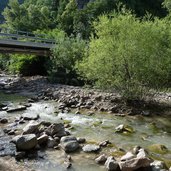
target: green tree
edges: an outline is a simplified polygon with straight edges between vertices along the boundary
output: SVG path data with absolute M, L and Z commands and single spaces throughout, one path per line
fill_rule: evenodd
M 164 87 L 168 82 L 170 77 L 171 65 L 171 50 L 171 34 L 170 23 L 165 20 L 154 19 L 154 21 L 146 20 L 141 21 L 129 12 L 121 14 L 117 14 L 111 15 L 108 19 L 108 16 L 104 15 L 99 18 L 99 22 L 95 23 L 96 36 L 91 38 L 90 43 L 89 51 L 82 62 L 78 64 L 78 70 L 83 76 L 89 80 L 94 82 L 98 86 L 105 88 L 114 88 L 120 92 L 124 97 L 129 98 L 133 98 L 137 99 L 143 98 L 149 93 L 151 89 L 156 89 Z

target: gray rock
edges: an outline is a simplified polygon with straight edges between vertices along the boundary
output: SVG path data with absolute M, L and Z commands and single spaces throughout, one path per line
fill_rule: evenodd
M 107 156 L 104 154 L 101 155 L 95 159 L 96 163 L 101 164 L 105 163 L 107 159 Z
M 46 134 L 44 134 L 39 137 L 37 139 L 39 145 L 47 143 L 48 139 L 48 135 Z
M 60 123 L 55 123 L 51 125 L 44 131 L 48 134 L 48 135 L 57 137 L 61 137 L 66 136 L 66 132 L 64 126 L 64 124 Z
M 87 139 L 78 137 L 77 139 L 78 143 L 85 143 L 87 141 L 85 140 Z
M 137 158 L 144 158 L 148 156 L 147 151 L 146 153 L 145 149 L 141 148 L 140 150 L 139 148 L 139 151 L 137 155 Z
M 133 171 L 135 170 L 144 167 L 142 168 L 150 167 L 150 163 L 153 162 L 148 158 L 135 158 L 128 160 L 119 162 L 120 169 L 123 171 Z
M 14 137 L 11 142 L 14 142 L 12 143 L 16 144 L 17 149 L 20 150 L 29 150 L 34 148 L 35 146 L 36 148 L 37 143 L 37 139 L 35 134 L 29 134 L 25 135 L 19 135 Z
M 85 145 L 83 148 L 82 148 L 84 152 L 96 152 L 100 150 L 100 146 L 98 145 L 90 144 Z
M 154 161 L 150 164 L 152 168 L 152 171 L 160 171 L 166 167 L 164 162 L 162 161 L 158 161 L 156 160 Z
M 19 106 L 14 108 L 10 108 L 6 111 L 9 113 L 15 112 L 18 111 L 26 110 L 26 106 Z
M 2 118 L 1 120 L 0 118 L 0 123 L 4 124 L 8 123 L 8 119 L 6 118 Z
M 30 121 L 23 129 L 23 134 L 29 134 L 38 132 L 38 128 L 40 125 L 41 124 L 35 121 Z
M 20 160 L 24 158 L 26 154 L 23 150 L 22 152 L 16 152 L 15 155 L 16 160 Z
M 48 137 L 47 147 L 50 148 L 55 148 L 53 147 L 57 145 L 57 144 L 55 140 L 51 137 Z
M 108 157 L 105 163 L 106 169 L 109 171 L 118 171 L 119 169 L 119 165 L 117 161 L 115 160 L 113 156 L 109 156 L 111 157 Z
M 77 137 L 69 136 L 64 136 L 66 137 L 62 137 L 60 141 L 61 146 L 64 150 L 66 152 L 71 152 L 75 151 L 79 148 L 79 144 L 76 138 Z
M 38 114 L 30 113 L 24 113 L 22 116 L 24 120 L 35 120 L 39 119 L 40 116 Z
M 123 161 L 129 160 L 135 157 L 134 154 L 130 153 L 132 152 L 128 152 L 123 156 L 122 156 L 120 160 Z

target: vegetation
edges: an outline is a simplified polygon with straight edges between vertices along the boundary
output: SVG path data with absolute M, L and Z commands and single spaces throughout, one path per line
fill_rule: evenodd
M 51 57 L 46 59 L 28 55 L 11 55 L 7 57 L 0 57 L 0 67 L 11 72 L 15 72 L 26 75 L 41 74 L 48 73 L 51 80 L 68 84 L 90 83 L 99 87 L 118 90 L 125 98 L 143 99 L 153 90 L 169 87 L 171 71 L 171 61 L 170 57 L 171 53 L 171 35 L 170 22 L 171 0 L 133 0 L 129 1 L 123 0 L 96 0 L 92 1 L 86 0 L 25 0 L 21 1 L 15 0 L 9 0 L 9 2 L 4 10 L 5 1 L 3 1 L 3 7 L 0 11 L 5 10 L 2 12 L 4 20 L 1 18 L 2 27 L 14 30 L 20 30 L 43 34 L 48 38 L 56 40 L 56 46 L 52 51 Z M 38 62 L 40 66 L 46 64 L 46 68 L 34 70 Z

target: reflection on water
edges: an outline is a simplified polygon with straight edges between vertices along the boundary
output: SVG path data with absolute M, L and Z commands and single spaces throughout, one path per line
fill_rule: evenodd
M 145 148 L 153 144 L 162 144 L 166 146 L 171 151 L 171 118 L 166 117 L 162 116 L 144 117 L 139 116 L 119 117 L 114 116 L 110 114 L 97 114 L 90 116 L 81 114 L 77 115 L 70 113 L 63 113 L 55 114 L 57 103 L 52 101 L 50 102 L 43 102 L 33 103 L 31 107 L 25 112 L 38 114 L 42 120 L 46 120 L 54 122 L 65 122 L 69 123 L 73 128 L 70 132 L 77 137 L 82 137 L 86 138 L 88 142 L 98 143 L 105 140 L 110 140 L 114 146 L 109 148 L 104 148 L 100 153 L 112 154 L 120 147 L 128 151 L 129 150 L 136 145 L 139 145 Z M 33 161 L 26 161 L 29 166 L 37 170 L 44 171 L 54 171 L 58 170 L 61 171 L 65 170 L 63 163 L 65 158 L 63 153 L 59 150 L 47 150 L 44 159 L 40 159 Z M 72 154 L 71 154 L 73 161 L 73 166 L 71 170 L 76 171 L 100 171 L 105 170 L 103 166 L 97 166 L 93 160 L 100 154 L 89 154 L 82 152 L 77 152 Z M 115 134 L 115 127 L 120 124 L 124 124 L 129 125 L 133 127 L 135 132 L 132 134 L 127 135 L 119 134 Z M 163 155 L 157 155 L 161 158 L 164 158 L 170 161 L 171 159 L 171 153 Z M 12 114 L 7 114 L 14 118 L 21 115 L 20 113 Z M 0 115 L 6 115 L 6 112 L 0 112 Z

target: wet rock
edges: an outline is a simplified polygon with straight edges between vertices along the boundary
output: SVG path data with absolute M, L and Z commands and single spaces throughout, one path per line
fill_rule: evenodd
M 48 135 L 46 134 L 44 134 L 39 137 L 37 139 L 39 145 L 47 143 L 48 139 Z
M 20 160 L 25 158 L 26 153 L 23 151 L 21 152 L 15 152 L 15 156 L 16 160 Z
M 137 155 L 139 152 L 139 150 L 142 148 L 139 146 L 135 146 L 132 151 L 134 152 L 132 153 Z
M 160 144 L 154 144 L 150 146 L 149 145 L 148 149 L 153 152 L 161 154 L 164 154 L 168 152 L 168 148 L 164 145 Z
M 152 171 L 161 171 L 161 170 L 166 168 L 165 163 L 162 161 L 158 161 L 156 160 L 154 161 L 150 164 L 152 168 Z
M 60 141 L 61 146 L 64 150 L 66 152 L 71 152 L 75 151 L 79 148 L 79 144 L 76 138 L 77 137 L 69 136 L 64 136 L 66 137 L 62 137 Z
M 64 165 L 66 169 L 68 169 L 72 167 L 72 163 L 68 161 L 64 161 Z
M 36 148 L 37 143 L 37 139 L 35 134 L 29 134 L 25 135 L 19 135 L 13 138 L 11 142 L 14 142 L 12 143 L 16 144 L 17 149 L 20 150 L 29 150 L 34 148 L 35 146 Z
M 133 171 L 137 169 L 142 168 L 150 167 L 151 160 L 148 158 L 135 158 L 128 160 L 119 162 L 120 169 L 123 171 Z
M 134 154 L 130 153 L 132 152 L 128 152 L 123 156 L 122 156 L 120 160 L 123 161 L 129 160 L 133 158 L 135 158 Z
M 77 139 L 78 143 L 85 143 L 87 141 L 85 140 L 87 139 L 78 137 Z
M 4 124 L 8 123 L 8 119 L 6 118 L 2 118 L 1 120 L 0 118 L 0 123 Z
M 50 148 L 55 148 L 53 147 L 57 145 L 57 144 L 55 140 L 51 137 L 48 137 L 47 147 Z
M 100 164 L 104 164 L 106 162 L 107 158 L 108 157 L 104 154 L 101 155 L 95 159 L 96 163 Z
M 48 134 L 46 135 L 54 136 L 55 135 L 57 137 L 61 137 L 66 136 L 66 132 L 64 126 L 64 124 L 60 123 L 55 123 L 51 125 L 44 131 Z
M 105 147 L 109 144 L 110 144 L 112 143 L 108 140 L 106 140 L 99 143 L 100 148 L 101 147 Z
M 137 158 L 143 158 L 148 157 L 148 154 L 145 149 L 141 148 L 140 150 L 139 148 L 139 151 L 137 155 Z
M 26 106 L 19 106 L 14 108 L 10 108 L 6 111 L 9 113 L 15 112 L 18 111 L 22 111 L 27 109 Z
M 88 144 L 86 145 L 82 148 L 84 152 L 96 152 L 100 150 L 100 146 L 92 144 Z
M 127 125 L 122 124 L 120 125 L 115 128 L 115 132 L 118 133 L 128 132 L 129 133 L 133 133 L 134 131 L 132 127 Z
M 40 116 L 37 114 L 29 113 L 25 113 L 23 114 L 22 115 L 23 119 L 26 120 L 35 120 L 39 119 Z
M 108 157 L 105 163 L 106 169 L 109 171 L 119 171 L 120 169 L 119 170 L 119 165 L 117 161 L 115 160 L 113 156 L 109 156 L 111 157 Z
M 23 129 L 23 134 L 29 134 L 38 132 L 38 129 L 40 125 L 40 123 L 35 121 L 30 121 Z
M 6 137 L 0 137 L 0 157 L 7 156 L 14 156 L 15 154 L 16 148 L 15 144 L 11 143 L 10 144 L 11 138 L 8 136 L 4 136 Z
M 15 130 L 12 130 L 8 132 L 8 135 L 15 135 Z
M 76 115 L 81 114 L 79 110 L 75 112 Z

